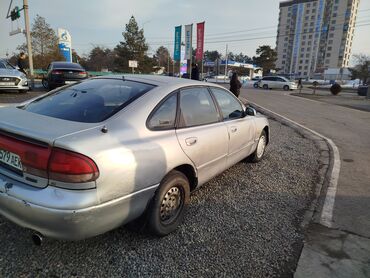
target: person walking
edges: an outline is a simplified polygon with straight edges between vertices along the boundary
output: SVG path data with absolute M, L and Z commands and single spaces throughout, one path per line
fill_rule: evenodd
M 199 72 L 198 65 L 194 63 L 192 63 L 191 78 L 193 80 L 199 80 Z
M 230 81 L 230 91 L 238 98 L 240 94 L 241 83 L 238 78 L 238 76 L 236 72 L 234 72 Z
M 28 73 L 24 70 L 27 68 L 26 56 L 24 52 L 20 52 L 17 63 L 17 65 L 19 69 L 19 71 L 23 72 L 26 76 L 27 74 Z
M 302 78 L 299 78 L 298 83 L 298 88 L 301 89 L 303 88 L 302 83 Z

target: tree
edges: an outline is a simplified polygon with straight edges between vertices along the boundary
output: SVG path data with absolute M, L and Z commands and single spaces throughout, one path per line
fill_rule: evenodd
M 46 21 L 45 18 L 41 17 L 40 15 L 36 15 L 31 30 L 31 40 L 33 52 L 34 68 L 46 68 L 50 62 L 54 61 L 58 61 L 65 60 L 61 54 L 58 48 L 58 40 L 57 36 L 55 32 Z M 26 52 L 27 48 L 26 44 L 17 47 L 18 50 Z
M 168 62 L 170 58 L 170 56 L 169 52 L 167 48 L 163 46 L 160 46 L 157 50 L 155 56 L 156 61 L 157 59 L 157 65 L 160 67 L 167 67 Z
M 352 75 L 352 79 L 360 79 L 363 83 L 367 83 L 370 78 L 370 56 L 363 54 L 355 54 L 354 57 L 356 64 L 354 67 L 349 69 L 350 70 Z
M 264 74 L 266 73 L 270 73 L 270 71 L 275 69 L 275 63 L 277 59 L 277 52 L 268 45 L 261 45 L 256 51 L 257 57 L 253 57 L 253 62 L 264 69 Z
M 245 55 L 242 53 L 235 55 L 234 58 L 236 62 L 249 63 L 253 63 L 252 57 L 251 59 L 248 55 Z
M 90 52 L 88 56 L 86 58 L 82 63 L 86 69 L 93 71 L 100 71 L 104 69 L 113 70 L 114 66 L 115 52 L 111 49 L 98 46 L 95 46 Z
M 216 60 L 221 58 L 221 55 L 217 50 L 209 51 L 208 50 L 204 52 L 204 56 L 205 60 L 214 62 Z
M 139 30 L 138 24 L 132 15 L 128 23 L 125 27 L 125 31 L 123 33 L 123 40 L 116 46 L 115 51 L 117 55 L 116 62 L 116 66 L 119 71 L 127 72 L 130 70 L 128 64 L 128 60 L 134 60 L 138 61 L 138 71 L 145 71 L 142 69 L 148 69 L 143 63 L 149 59 L 145 58 L 148 45 L 145 40 L 143 28 Z

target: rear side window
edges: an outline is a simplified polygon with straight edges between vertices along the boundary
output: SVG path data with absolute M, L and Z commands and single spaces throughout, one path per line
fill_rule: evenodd
M 203 87 L 197 87 L 195 88 L 185 89 L 180 92 L 180 127 L 188 127 L 207 124 L 218 122 L 219 116 L 214 103 L 210 94 L 207 88 Z
M 26 106 L 21 108 L 27 111 L 51 117 L 78 122 L 93 123 L 100 122 L 108 118 L 156 86 L 153 85 L 120 79 L 106 79 L 93 79 L 63 88 L 51 94 L 45 96 L 30 103 Z
M 151 129 L 158 130 L 163 130 L 170 129 L 175 127 L 176 114 L 177 104 L 177 94 L 174 94 L 165 100 L 154 112 L 151 116 L 148 123 L 148 127 Z

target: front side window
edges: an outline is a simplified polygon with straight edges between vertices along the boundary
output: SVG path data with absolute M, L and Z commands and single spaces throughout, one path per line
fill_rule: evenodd
M 198 87 L 194 88 L 184 89 L 180 91 L 180 127 L 188 127 L 207 124 L 218 122 L 219 118 L 218 113 L 211 96 L 207 88 L 203 87 Z
M 176 114 L 177 104 L 177 94 L 174 94 L 165 100 L 155 111 L 152 115 L 149 120 L 148 125 L 150 129 L 159 130 L 163 130 L 170 129 L 175 127 Z
M 243 109 L 240 103 L 231 94 L 224 90 L 216 88 L 212 88 L 212 91 L 222 112 L 223 116 L 223 120 L 229 120 L 241 118 L 243 115 Z
M 137 82 L 121 79 L 100 78 L 102 79 L 93 79 L 60 89 L 52 93 L 31 102 L 27 105 L 19 108 L 30 112 L 55 118 L 77 122 L 92 123 L 100 122 L 108 118 L 136 99 L 155 87 L 156 86 Z

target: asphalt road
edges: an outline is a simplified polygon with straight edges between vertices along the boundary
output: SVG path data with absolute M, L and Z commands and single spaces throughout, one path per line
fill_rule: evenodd
M 167 237 L 159 238 L 132 232 L 123 227 L 94 238 L 78 242 L 63 242 L 49 239 L 40 247 L 35 246 L 31 241 L 29 232 L 0 217 L 0 277 L 135 277 L 150 276 L 173 277 L 213 277 L 218 276 L 231 277 L 289 277 L 294 272 L 303 243 L 303 232 L 300 227 L 305 210 L 310 205 L 317 176 L 319 151 L 312 141 L 306 139 L 288 127 L 271 120 L 271 143 L 268 147 L 264 160 L 257 164 L 241 162 L 206 184 L 192 195 L 190 207 L 183 225 L 175 232 Z
M 249 89 L 243 89 L 241 95 L 250 101 L 255 103 L 295 121 L 332 139 L 339 149 L 341 160 L 341 167 L 334 207 L 333 219 L 334 223 L 334 227 L 360 235 L 369 238 L 370 236 L 370 113 L 368 112 L 347 108 L 328 103 L 315 101 L 289 95 L 289 92 L 275 90 Z

